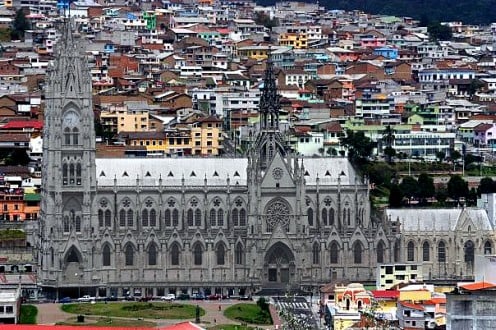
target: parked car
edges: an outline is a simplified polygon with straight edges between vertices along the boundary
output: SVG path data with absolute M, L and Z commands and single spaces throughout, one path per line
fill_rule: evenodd
M 191 295 L 182 293 L 180 294 L 175 298 L 178 300 L 189 300 L 190 298 L 190 296 Z
M 71 303 L 72 301 L 73 300 L 69 297 L 64 297 L 58 300 L 60 301 L 57 302 L 62 303 Z
M 192 299 L 195 300 L 205 300 L 206 297 L 204 297 L 206 296 L 200 293 L 196 293 L 192 295 Z
M 161 297 L 160 300 L 165 301 L 174 301 L 176 298 L 175 294 L 166 294 L 166 295 Z
M 88 302 L 95 301 L 95 297 L 93 297 L 89 295 L 85 295 L 79 298 L 78 299 L 79 302 Z

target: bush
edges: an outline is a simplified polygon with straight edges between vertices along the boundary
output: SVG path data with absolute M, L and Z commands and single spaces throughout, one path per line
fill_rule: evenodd
M 36 324 L 37 313 L 38 311 L 36 306 L 30 305 L 21 305 L 20 316 L 19 324 Z

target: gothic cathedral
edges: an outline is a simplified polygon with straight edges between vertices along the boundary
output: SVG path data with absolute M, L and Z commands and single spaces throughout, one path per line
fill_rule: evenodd
M 332 280 L 374 281 L 376 263 L 392 262 L 399 245 L 391 227 L 379 221 L 371 221 L 368 184 L 358 176 L 346 158 L 302 158 L 294 154 L 287 146 L 279 131 L 279 101 L 272 62 L 268 59 L 260 102 L 260 130 L 246 158 L 152 158 L 97 159 L 95 155 L 95 136 L 90 73 L 85 59 L 81 41 L 67 29 L 57 45 L 56 61 L 49 70 L 45 112 L 42 209 L 41 213 L 38 262 L 39 282 L 49 298 L 87 294 L 99 296 L 149 295 L 158 296 L 168 293 L 190 293 L 246 295 L 268 288 L 282 290 L 307 289 Z

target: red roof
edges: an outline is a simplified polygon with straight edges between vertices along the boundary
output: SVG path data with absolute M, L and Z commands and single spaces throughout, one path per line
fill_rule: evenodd
M 401 301 L 400 304 L 404 307 L 411 309 L 419 310 L 423 311 L 424 309 L 425 308 L 421 305 L 410 303 L 405 301 Z
M 460 285 L 460 287 L 466 290 L 470 291 L 474 291 L 488 289 L 492 289 L 496 288 L 496 284 L 495 284 L 488 282 L 480 281 L 482 282 L 477 282 L 466 284 Z
M 1 128 L 4 129 L 19 129 L 28 128 L 37 129 L 41 130 L 43 128 L 43 124 L 41 121 L 35 120 L 14 120 L 10 121 Z
M 191 322 L 184 322 L 180 323 L 162 328 L 162 330 L 203 330 L 206 328 L 203 328 Z
M 395 299 L 399 297 L 399 291 L 397 290 L 374 290 L 372 291 L 371 291 L 375 299 Z

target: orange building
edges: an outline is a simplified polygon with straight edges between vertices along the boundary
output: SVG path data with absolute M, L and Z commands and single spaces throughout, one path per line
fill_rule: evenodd
M 17 188 L 13 189 L 5 189 L 0 192 L 0 221 L 13 221 L 38 220 L 40 209 L 40 195 L 36 193 L 25 193 L 22 188 Z

